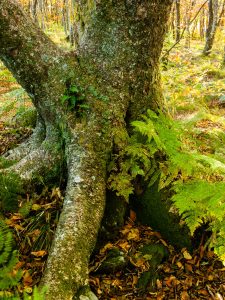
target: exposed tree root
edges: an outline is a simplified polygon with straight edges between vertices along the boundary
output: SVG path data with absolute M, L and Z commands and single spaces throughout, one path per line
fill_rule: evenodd
M 79 146 L 78 147 L 75 141 L 69 145 L 67 151 L 68 155 L 68 180 L 65 199 L 63 208 L 57 228 L 54 240 L 41 286 L 47 286 L 48 290 L 46 300 L 70 300 L 74 299 L 85 300 L 97 300 L 96 296 L 89 290 L 88 275 L 88 262 L 96 242 L 97 236 L 104 210 L 105 204 L 105 167 L 99 159 L 98 153 L 90 151 Z
M 17 147 L 8 151 L 3 155 L 9 160 L 14 160 L 18 161 L 25 157 L 26 156 L 31 152 L 36 149 L 40 147 L 41 143 L 44 141 L 46 133 L 45 132 L 45 127 L 44 123 L 40 117 L 37 118 L 37 123 L 32 135 L 24 142 Z

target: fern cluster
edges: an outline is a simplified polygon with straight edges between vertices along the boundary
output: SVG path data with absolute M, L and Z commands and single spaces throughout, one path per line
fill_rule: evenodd
M 12 233 L 4 221 L 0 219 L 0 299 L 5 300 L 20 300 L 21 298 L 18 293 L 16 289 L 22 277 L 22 271 L 18 270 L 16 266 L 18 262 L 18 252 L 15 250 L 13 250 L 14 242 L 13 234 Z M 44 300 L 44 296 L 46 291 L 46 289 L 39 290 L 35 287 L 32 295 L 27 295 L 29 294 L 24 293 L 23 300 Z
M 146 117 L 144 115 L 142 120 L 132 122 L 134 133 L 128 138 L 126 147 L 114 159 L 110 169 L 109 184 L 110 188 L 116 191 L 118 195 L 122 196 L 128 200 L 130 194 L 134 193 L 134 185 L 137 177 L 141 177 L 145 184 L 152 186 L 157 180 L 159 183 L 159 189 L 167 188 L 173 192 L 172 201 L 182 217 L 190 229 L 191 234 L 204 222 L 209 222 L 213 237 L 211 244 L 221 259 L 225 261 L 225 164 L 218 157 L 212 154 L 205 155 L 198 152 L 190 135 L 182 124 L 172 120 L 167 116 L 161 113 L 157 114 L 149 110 Z
M 17 286 L 22 275 L 22 273 L 16 270 L 15 267 L 18 261 L 17 255 L 17 251 L 13 249 L 14 240 L 13 237 L 12 233 L 7 226 L 3 220 L 0 220 L 0 298 L 7 299 L 7 294 L 11 294 L 7 291 L 11 290 Z

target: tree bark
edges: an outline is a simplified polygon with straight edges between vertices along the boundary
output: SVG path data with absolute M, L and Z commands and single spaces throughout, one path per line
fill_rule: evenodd
M 67 167 L 68 179 L 64 204 L 42 282 L 48 289 L 46 300 L 96 299 L 88 287 L 88 261 L 93 250 L 104 211 L 106 194 L 107 166 L 118 135 L 130 129 L 130 121 L 137 119 L 150 108 L 155 110 L 163 107 L 163 99 L 161 91 L 158 64 L 172 0 L 136 1 L 123 0 L 115 1 L 97 1 L 80 0 L 76 2 L 77 29 L 78 45 L 76 53 L 65 53 L 51 41 L 47 37 L 24 12 L 16 0 L 1 0 L 0 5 L 0 58 L 11 71 L 30 96 L 38 112 L 39 118 L 43 124 L 41 137 L 35 145 L 31 139 L 28 143 L 32 146 L 29 154 L 22 146 L 8 156 L 18 155 L 20 161 L 12 168 L 28 181 L 36 173 L 47 174 L 65 157 Z M 67 104 L 62 105 L 62 95 L 74 85 L 85 92 L 85 104 L 90 108 L 80 116 L 76 107 L 70 110 Z M 117 142 L 117 147 L 122 147 L 122 144 Z
M 180 9 L 180 0 L 176 0 L 175 2 L 176 8 L 176 41 L 177 43 L 180 39 L 180 28 L 181 24 Z
M 212 49 L 215 36 L 217 27 L 218 27 L 218 0 L 209 0 L 208 7 L 208 26 L 206 32 L 206 39 L 205 46 L 203 50 L 203 54 L 205 55 L 209 55 L 210 54 Z

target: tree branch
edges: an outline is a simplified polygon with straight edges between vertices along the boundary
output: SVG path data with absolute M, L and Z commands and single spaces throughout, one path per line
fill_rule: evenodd
M 75 71 L 75 58 L 63 51 L 48 38 L 34 22 L 23 10 L 20 4 L 15 0 L 0 0 L 0 58 L 6 66 L 13 74 L 16 79 L 27 92 L 40 113 L 41 111 L 38 107 L 40 102 L 46 106 L 46 117 L 42 108 L 42 116 L 44 120 L 53 119 L 55 111 L 55 103 L 65 91 L 65 83 L 70 73 Z

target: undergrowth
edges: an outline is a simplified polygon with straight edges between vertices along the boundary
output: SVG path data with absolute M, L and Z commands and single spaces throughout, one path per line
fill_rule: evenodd
M 17 174 L 12 172 L 10 173 L 2 171 L 1 173 L 0 171 L 0 206 L 1 210 L 6 211 L 16 211 L 18 207 L 18 195 L 19 195 L 24 192 L 23 191 L 23 186 L 20 178 Z
M 122 196 L 128 201 L 130 194 L 134 193 L 136 177 L 141 177 L 147 186 L 151 186 L 157 181 L 159 181 L 159 190 L 166 188 L 171 190 L 173 203 L 188 226 L 192 235 L 201 224 L 208 222 L 212 231 L 211 246 L 222 260 L 225 261 L 225 239 L 224 237 L 225 229 L 225 165 L 215 154 L 208 155 L 203 154 L 196 150 L 195 142 L 186 124 L 173 120 L 169 117 L 161 113 L 157 114 L 150 110 L 148 110 L 147 116 L 142 116 L 142 120 L 131 122 L 135 132 L 128 138 L 126 147 L 115 157 L 110 169 L 109 185 L 111 189 L 116 191 L 118 196 Z

